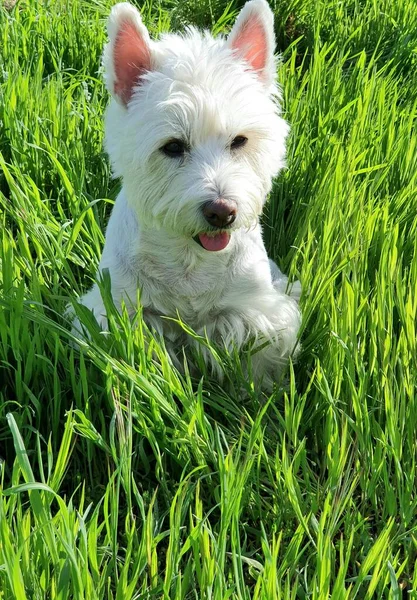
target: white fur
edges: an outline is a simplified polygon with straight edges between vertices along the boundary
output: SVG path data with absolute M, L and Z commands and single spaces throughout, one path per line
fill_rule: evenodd
M 117 308 L 124 301 L 133 314 L 139 286 L 146 321 L 165 337 L 173 353 L 183 345 L 195 343 L 182 329 L 163 317 L 179 317 L 195 330 L 221 345 L 239 349 L 251 339 L 268 345 L 252 356 L 254 375 L 268 386 L 279 376 L 289 356 L 296 349 L 300 318 L 297 301 L 300 291 L 299 284 L 295 285 L 293 297 L 286 294 L 288 280 L 267 257 L 258 220 L 274 177 L 283 165 L 288 125 L 279 115 L 276 99 L 273 18 L 266 0 L 252 0 L 245 5 L 228 40 L 190 29 L 183 35 L 166 35 L 158 42 L 151 41 L 136 9 L 126 3 L 113 6 L 108 27 L 110 39 L 104 54 L 107 87 L 114 96 L 106 114 L 106 146 L 116 175 L 123 178 L 123 188 L 117 199 L 107 229 L 105 246 L 98 270 L 109 269 L 113 297 Z M 152 67 L 134 86 L 131 100 L 125 106 L 114 93 L 115 73 L 112 53 L 121 22 L 132 22 L 150 49 Z M 223 250 L 211 253 L 198 245 L 193 237 L 209 229 L 200 207 L 220 196 L 237 203 L 237 218 L 231 229 L 230 244 Z M 253 16 L 264 24 L 268 57 L 262 73 L 253 71 L 232 45 L 241 25 Z M 106 316 L 98 285 L 94 286 L 80 301 L 92 310 L 102 327 L 106 328 Z M 184 139 L 190 147 L 183 160 L 167 157 L 159 148 L 172 139 Z M 244 147 L 232 151 L 229 144 L 238 135 L 245 135 L 249 140 Z M 217 370 L 209 352 L 204 357 Z

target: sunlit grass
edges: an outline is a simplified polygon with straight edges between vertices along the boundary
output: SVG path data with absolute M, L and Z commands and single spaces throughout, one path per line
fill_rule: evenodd
M 103 230 L 118 190 L 102 149 L 102 115 L 107 99 L 99 71 L 109 0 L 63 2 L 20 2 L 13 10 L 0 9 L 0 599 L 78 599 L 181 598 L 292 599 L 417 598 L 416 444 L 417 404 L 417 146 L 416 123 L 417 12 L 412 0 L 347 2 L 296 0 L 274 2 L 277 34 L 283 59 L 278 72 L 283 88 L 285 115 L 292 127 L 286 170 L 276 183 L 263 224 L 270 256 L 303 283 L 303 351 L 297 364 L 290 366 L 288 386 L 269 397 L 260 396 L 243 374 L 238 358 L 216 349 L 226 375 L 224 390 L 206 376 L 199 381 L 175 371 L 161 343 L 143 325 L 139 311 L 134 323 L 113 310 L 108 296 L 111 332 L 103 336 L 87 311 L 77 308 L 91 338 L 75 346 L 64 311 L 92 282 L 103 243 Z M 159 4 L 146 2 L 141 12 L 153 35 L 191 22 L 227 32 L 241 3 L 164 0 Z

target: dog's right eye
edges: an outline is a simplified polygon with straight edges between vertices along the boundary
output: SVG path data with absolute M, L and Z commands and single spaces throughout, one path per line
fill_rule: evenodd
M 186 150 L 186 145 L 180 140 L 172 140 L 165 145 L 160 149 L 163 153 L 170 157 L 177 158 L 183 156 Z

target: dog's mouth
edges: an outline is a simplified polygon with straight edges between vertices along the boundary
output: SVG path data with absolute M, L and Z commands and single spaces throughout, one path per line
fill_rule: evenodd
M 194 237 L 194 241 L 200 245 L 204 249 L 211 252 L 217 252 L 222 250 L 226 248 L 230 241 L 230 233 L 224 230 L 220 232 L 208 234 L 209 233 L 201 233 Z

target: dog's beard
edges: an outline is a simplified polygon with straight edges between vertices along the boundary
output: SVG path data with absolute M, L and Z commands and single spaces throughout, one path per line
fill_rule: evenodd
M 187 211 L 185 206 L 182 211 L 169 210 L 162 215 L 158 215 L 155 220 L 158 228 L 165 231 L 171 235 L 189 239 L 207 251 L 212 252 L 220 251 L 226 249 L 236 232 L 241 229 L 247 230 L 252 229 L 256 226 L 259 220 L 259 215 L 252 213 L 245 216 L 241 211 L 233 225 L 217 228 L 211 226 L 201 218 L 201 208 Z

